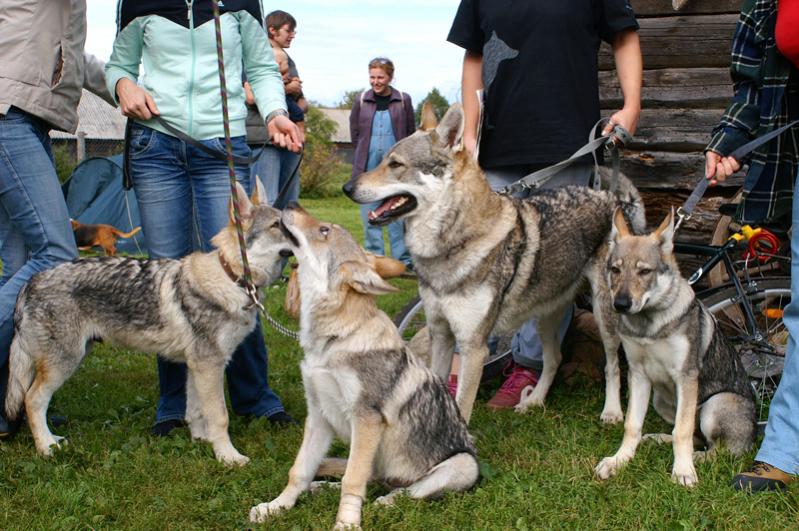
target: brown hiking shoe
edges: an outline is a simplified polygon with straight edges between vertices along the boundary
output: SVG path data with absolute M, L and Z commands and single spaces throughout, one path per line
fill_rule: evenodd
M 795 480 L 795 477 L 777 468 L 762 462 L 755 462 L 751 468 L 738 474 L 733 478 L 732 487 L 737 490 L 746 491 L 752 493 L 773 490 L 781 490 L 785 488 L 787 484 Z

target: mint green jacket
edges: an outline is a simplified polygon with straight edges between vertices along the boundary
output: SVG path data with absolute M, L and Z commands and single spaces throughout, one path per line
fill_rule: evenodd
M 136 82 L 152 96 L 163 119 L 187 134 L 199 140 L 224 137 L 223 119 L 214 21 L 210 18 L 195 26 L 195 12 L 188 11 L 185 25 L 174 22 L 151 9 L 140 16 L 131 16 L 120 4 L 119 26 L 111 57 L 104 69 L 109 92 L 117 98 L 115 87 L 121 78 L 126 77 Z M 253 90 L 257 105 L 263 117 L 278 109 L 286 109 L 283 83 L 262 23 L 246 10 L 222 13 L 221 20 L 223 51 L 231 136 L 244 136 L 247 112 L 242 81 L 242 69 Z M 153 119 L 138 122 L 167 134 Z M 144 70 L 139 76 L 140 63 Z

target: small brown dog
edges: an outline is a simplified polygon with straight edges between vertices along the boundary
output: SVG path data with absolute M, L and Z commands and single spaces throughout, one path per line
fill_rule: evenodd
M 88 250 L 96 246 L 101 247 L 107 256 L 115 256 L 116 252 L 116 242 L 117 238 L 128 238 L 134 235 L 140 231 L 142 227 L 137 227 L 126 233 L 121 231 L 110 225 L 104 224 L 83 224 L 71 218 L 71 223 L 77 245 L 80 250 Z

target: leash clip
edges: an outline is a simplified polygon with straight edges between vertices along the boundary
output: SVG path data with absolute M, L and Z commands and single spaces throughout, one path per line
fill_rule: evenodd
M 246 306 L 246 309 L 250 309 L 253 307 L 257 307 L 261 312 L 265 312 L 265 308 L 258 298 L 257 289 L 251 284 L 244 289 L 252 302 Z
M 675 213 L 677 217 L 677 220 L 675 224 L 675 231 L 679 229 L 683 222 L 683 221 L 691 219 L 692 215 L 688 213 L 686 213 L 682 206 L 677 208 Z

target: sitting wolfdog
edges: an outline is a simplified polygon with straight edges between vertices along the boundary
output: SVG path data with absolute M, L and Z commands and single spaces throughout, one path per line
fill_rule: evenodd
M 223 372 L 236 347 L 253 329 L 257 322 L 258 310 L 240 282 L 242 267 L 236 231 L 232 222 L 211 240 L 218 250 L 206 254 L 195 253 L 182 259 L 141 260 L 132 258 L 93 258 L 66 263 L 35 275 L 19 295 L 14 316 L 15 334 L 10 351 L 10 375 L 5 409 L 9 419 L 18 419 L 23 401 L 38 453 L 49 456 L 62 438 L 54 436 L 47 427 L 46 413 L 51 397 L 75 371 L 90 348 L 93 338 L 146 352 L 158 352 L 164 359 L 188 364 L 186 417 L 193 438 L 210 441 L 217 459 L 229 465 L 243 465 L 249 461 L 232 446 L 227 430 L 228 418 L 223 389 Z M 251 202 L 242 187 L 238 186 L 239 205 L 254 284 L 263 286 L 279 276 L 281 255 L 291 254 L 286 239 L 279 227 L 279 211 L 269 207 L 262 187 L 257 185 Z
M 472 439 L 454 401 L 448 393 L 445 384 L 406 348 L 394 324 L 375 304 L 374 295 L 396 291 L 373 270 L 365 253 L 348 232 L 339 226 L 317 221 L 297 205 L 289 205 L 282 215 L 284 229 L 293 243 L 292 249 L 299 262 L 298 274 L 301 296 L 300 341 L 305 353 L 301 366 L 307 404 L 307 415 L 303 440 L 283 492 L 272 501 L 253 507 L 250 514 L 251 521 L 262 522 L 275 513 L 292 507 L 301 493 L 308 490 L 315 475 L 343 474 L 336 528 L 360 526 L 362 504 L 365 498 L 367 482 L 373 479 L 381 480 L 397 489 L 376 501 L 387 504 L 402 492 L 414 498 L 436 497 L 447 491 L 461 491 L 471 488 L 478 479 L 478 466 Z M 349 460 L 324 459 L 335 435 L 350 444 Z
M 634 226 L 642 230 L 645 223 L 641 198 L 628 179 L 620 178 L 618 194 L 573 186 L 551 191 L 541 191 L 524 200 L 492 192 L 476 160 L 462 148 L 463 112 L 460 105 L 453 105 L 438 125 L 430 107 L 426 106 L 421 130 L 397 142 L 377 168 L 355 177 L 343 186 L 345 193 L 357 203 L 381 203 L 369 216 L 369 223 L 380 225 L 404 218 L 406 229 L 405 240 L 413 259 L 432 342 L 432 370 L 444 379 L 449 373 L 456 341 L 462 355 L 456 400 L 465 419 L 469 420 L 487 352 L 488 336 L 511 332 L 532 316 L 537 317 L 544 358 L 543 372 L 533 392 L 523 397 L 516 409 L 521 413 L 531 406 L 542 406 L 562 358 L 556 330 L 586 276 L 594 287 L 600 282 L 613 210 L 621 204 Z M 617 422 L 623 419 L 619 395 L 618 340 L 611 323 L 599 322 L 606 353 L 606 401 L 601 417 L 604 422 Z
M 673 435 L 661 434 L 644 436 L 662 442 L 673 442 L 674 459 L 672 480 L 686 486 L 694 485 L 698 480 L 694 465 L 693 441 L 695 433 L 700 433 L 708 447 L 707 452 L 696 454 L 702 458 L 711 456 L 722 442 L 736 456 L 753 446 L 755 434 L 755 408 L 752 390 L 742 362 L 719 328 L 715 319 L 696 297 L 688 282 L 682 277 L 673 254 L 673 213 L 669 215 L 655 232 L 646 236 L 635 236 L 630 233 L 622 215 L 616 211 L 607 266 L 607 282 L 613 307 L 620 315 L 618 327 L 629 365 L 629 399 L 623 441 L 615 455 L 603 459 L 595 468 L 599 479 L 608 479 L 633 457 L 642 436 L 642 429 L 648 406 L 650 390 L 654 390 L 652 403 L 659 415 L 674 426 Z

